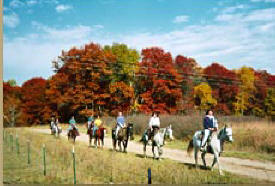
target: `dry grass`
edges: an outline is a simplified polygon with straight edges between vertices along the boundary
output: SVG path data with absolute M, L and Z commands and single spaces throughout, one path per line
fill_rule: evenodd
M 219 176 L 217 171 L 212 172 L 208 170 L 194 169 L 192 165 L 183 164 L 170 160 L 166 159 L 160 162 L 150 159 L 144 159 L 133 153 L 124 154 L 102 149 L 87 148 L 86 144 L 79 142 L 75 145 L 76 159 L 76 171 L 77 183 L 129 183 L 147 183 L 147 170 L 150 166 L 152 170 L 152 179 L 153 183 L 257 183 L 258 181 L 253 179 L 235 175 L 226 172 L 224 176 Z M 56 139 L 49 135 L 45 134 L 35 134 L 27 130 L 21 128 L 16 130 L 20 140 L 20 156 L 10 150 L 10 146 L 6 140 L 4 147 L 4 183 L 54 183 L 73 184 L 72 146 L 67 140 Z M 46 143 L 47 158 L 46 156 L 47 166 L 47 175 L 43 177 L 42 156 L 42 145 Z M 31 142 L 31 165 L 27 165 L 26 142 L 28 138 Z M 5 134 L 10 133 L 15 133 L 15 129 L 6 129 Z

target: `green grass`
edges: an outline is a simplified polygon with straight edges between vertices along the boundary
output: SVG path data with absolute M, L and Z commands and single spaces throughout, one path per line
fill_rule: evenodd
M 87 144 L 78 141 L 75 146 L 76 158 L 76 169 L 77 183 L 130 183 L 147 183 L 147 169 L 152 168 L 152 182 L 155 183 L 254 183 L 263 182 L 251 178 L 240 176 L 225 172 L 225 176 L 219 176 L 217 170 L 213 171 L 198 169 L 194 169 L 193 165 L 181 163 L 167 159 L 160 161 L 153 160 L 150 158 L 145 159 L 136 154 L 132 153 L 125 154 L 111 151 L 107 149 L 100 149 L 88 148 Z M 20 147 L 20 153 L 18 156 L 15 152 L 11 152 L 11 149 L 7 142 L 4 143 L 4 166 L 4 183 L 54 183 L 73 184 L 72 146 L 65 138 L 55 139 L 51 135 L 32 133 L 28 130 L 21 128 L 16 130 L 19 137 Z M 43 143 L 46 147 L 47 175 L 43 177 L 42 150 Z M 27 164 L 27 142 L 28 138 L 31 142 L 31 165 Z M 15 134 L 15 129 L 9 129 L 4 131 L 7 136 L 7 132 Z

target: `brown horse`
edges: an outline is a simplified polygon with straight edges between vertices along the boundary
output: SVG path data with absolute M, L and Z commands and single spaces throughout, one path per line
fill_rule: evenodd
M 88 131 L 89 139 L 89 146 L 91 146 L 92 140 L 94 137 L 94 144 L 97 149 L 97 146 L 101 147 L 100 146 L 100 140 L 101 142 L 101 146 L 103 149 L 104 143 L 104 139 L 106 128 L 102 127 L 99 127 L 95 132 L 94 136 L 93 133 L 93 129 L 89 129 Z
M 75 144 L 76 136 L 79 136 L 79 134 L 76 128 L 74 127 L 73 129 L 69 131 L 68 136 L 68 140 L 72 139 Z
M 123 145 L 123 152 L 127 153 L 127 147 L 129 138 L 129 136 L 131 141 L 133 138 L 133 125 L 132 123 L 128 123 L 128 125 L 124 128 L 120 129 L 118 133 L 117 140 L 115 137 L 115 132 L 116 128 L 112 129 L 112 134 L 113 146 L 113 150 L 116 150 L 116 144 L 118 141 L 119 151 L 122 152 L 121 142 Z

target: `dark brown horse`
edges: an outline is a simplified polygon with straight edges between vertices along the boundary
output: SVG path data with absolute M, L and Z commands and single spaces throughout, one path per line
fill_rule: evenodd
M 119 151 L 122 152 L 121 142 L 123 145 L 123 152 L 127 153 L 127 147 L 129 138 L 129 136 L 131 141 L 133 138 L 133 125 L 132 123 L 128 123 L 126 127 L 119 130 L 118 133 L 117 140 L 115 137 L 115 132 L 116 128 L 112 129 L 112 134 L 113 146 L 113 150 L 116 150 L 116 144 L 118 141 Z
M 74 127 L 73 129 L 69 131 L 68 136 L 68 140 L 72 139 L 75 144 L 76 136 L 79 136 L 79 134 L 76 128 Z
M 94 137 L 94 144 L 97 149 L 97 146 L 101 147 L 100 146 L 100 142 L 101 140 L 101 145 L 102 149 L 104 145 L 104 140 L 105 132 L 106 128 L 100 127 L 95 131 L 95 133 L 93 136 L 93 129 L 89 129 L 88 131 L 89 139 L 89 146 L 91 146 L 92 140 Z

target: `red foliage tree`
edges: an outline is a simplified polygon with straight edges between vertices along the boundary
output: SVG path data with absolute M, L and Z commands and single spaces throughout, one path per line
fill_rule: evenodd
M 161 113 L 174 113 L 179 110 L 181 110 L 181 105 L 180 105 L 182 98 L 182 93 L 179 87 L 179 83 L 181 82 L 181 77 L 178 73 L 172 61 L 171 54 L 161 49 L 156 47 L 151 47 L 153 48 L 143 49 L 141 54 L 142 56 L 142 60 L 140 64 L 139 71 L 137 75 L 139 78 L 137 84 L 137 88 L 139 89 L 141 106 L 139 108 L 141 112 L 149 113 L 153 111 L 158 111 Z
M 210 86 L 212 87 L 213 93 L 214 98 L 216 99 L 218 103 L 216 107 L 215 106 L 215 110 L 221 113 L 228 114 L 230 114 L 233 110 L 233 103 L 238 92 L 238 83 L 236 74 L 232 71 L 227 69 L 223 66 L 217 63 L 214 63 L 204 69 L 205 78 L 206 78 Z
M 47 81 L 45 79 L 41 78 L 32 78 L 24 83 L 22 86 L 22 106 L 25 122 L 29 125 L 35 124 L 39 124 L 44 122 L 46 118 L 42 117 L 44 116 L 44 108 L 46 104 L 45 93 Z
M 190 111 L 194 108 L 193 93 L 194 85 L 194 77 L 196 77 L 197 71 L 197 69 L 196 69 L 198 65 L 195 59 L 186 57 L 181 55 L 178 55 L 175 59 L 175 64 L 178 71 L 182 78 L 182 82 L 180 83 L 183 95 L 182 105 L 185 112 Z

